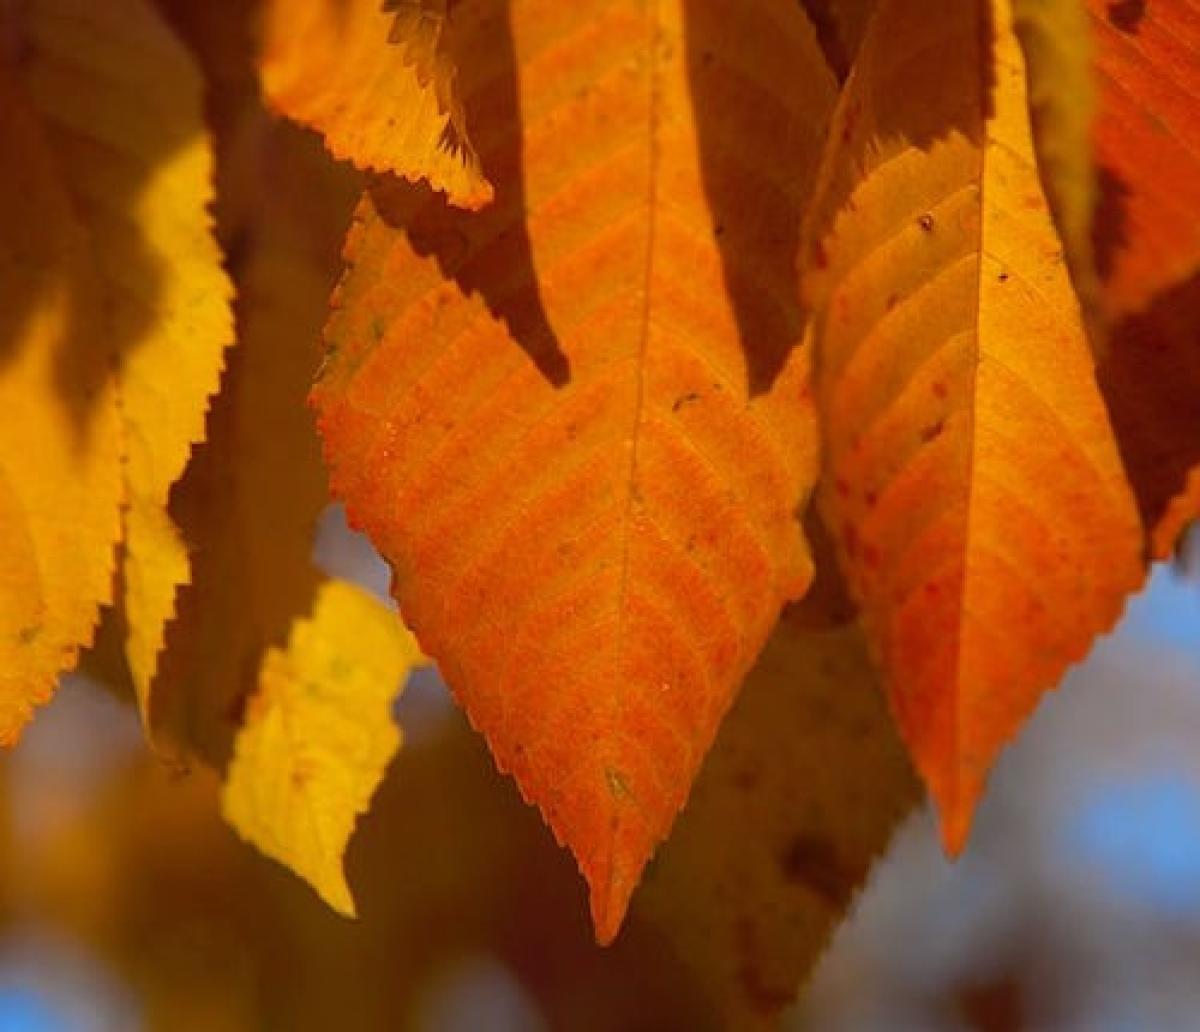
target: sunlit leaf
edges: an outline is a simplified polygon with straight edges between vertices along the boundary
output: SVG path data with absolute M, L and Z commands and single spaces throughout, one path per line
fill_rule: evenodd
M 267 0 L 261 75 L 267 97 L 282 113 L 320 131 L 332 153 L 364 169 L 392 172 L 413 180 L 426 179 L 454 203 L 473 210 L 491 201 L 492 193 L 470 140 L 456 82 L 456 50 L 449 43 L 455 31 L 473 35 L 496 30 L 495 20 L 504 12 L 470 3 L 456 4 L 452 19 L 443 0 Z M 487 63 L 490 55 L 471 53 L 471 59 Z M 486 15 L 489 22 L 472 23 Z
M 1021 59 L 1004 3 L 994 4 L 991 26 L 977 4 L 935 8 L 914 0 L 887 0 L 876 15 L 832 129 L 834 141 L 813 222 L 808 285 L 819 313 L 817 368 L 827 459 L 820 500 L 878 659 L 903 733 L 940 809 L 947 847 L 960 849 L 991 762 L 1037 701 L 1117 618 L 1126 594 L 1142 580 L 1138 519 L 1097 387 L 1083 327 L 1033 161 Z
M 490 112 L 484 167 L 495 168 L 496 204 L 465 217 L 404 186 L 380 185 L 364 202 L 347 248 L 350 267 L 336 297 L 324 374 L 314 392 L 335 492 L 393 565 L 400 608 L 498 759 L 576 856 L 592 890 L 592 911 L 601 941 L 614 937 L 647 857 L 665 836 L 721 719 L 786 601 L 804 591 L 810 566 L 795 514 L 815 475 L 815 440 L 793 267 L 799 220 L 833 95 L 833 84 L 802 11 L 791 2 L 690 0 L 644 9 L 621 2 L 572 5 L 526 0 L 512 4 L 509 40 L 497 0 L 456 5 L 465 32 L 461 44 L 464 102 Z

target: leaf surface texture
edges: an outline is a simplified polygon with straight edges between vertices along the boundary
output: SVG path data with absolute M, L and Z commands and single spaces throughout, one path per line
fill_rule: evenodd
M 834 89 L 809 25 L 797 5 L 781 2 L 556 3 L 526 0 L 507 5 L 481 0 L 455 6 L 465 106 L 487 110 L 480 150 L 498 196 L 480 215 L 462 217 L 408 187 L 383 184 L 365 198 L 347 248 L 350 263 L 327 328 L 330 356 L 314 394 L 335 492 L 393 565 L 401 610 L 497 757 L 576 856 L 589 883 L 598 938 L 613 938 L 645 861 L 669 828 L 721 718 L 786 601 L 804 591 L 811 568 L 795 514 L 815 475 L 813 416 L 793 271 L 797 231 Z

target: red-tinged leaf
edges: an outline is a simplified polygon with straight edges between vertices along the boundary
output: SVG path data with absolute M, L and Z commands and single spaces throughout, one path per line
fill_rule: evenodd
M 1200 514 L 1200 497 L 1187 485 L 1200 479 L 1200 273 L 1187 281 L 1158 295 L 1147 310 L 1125 317 L 1114 329 L 1097 373 L 1108 405 L 1124 462 L 1142 517 L 1150 556 L 1156 559 L 1168 558 L 1182 529 Z
M 590 885 L 597 936 L 614 937 L 645 862 L 669 828 L 724 712 L 786 601 L 804 591 L 810 567 L 795 514 L 813 477 L 814 439 L 793 267 L 798 224 L 834 88 L 802 11 L 785 0 L 671 2 L 649 9 L 620 0 L 573 5 L 537 0 L 475 0 L 454 8 L 465 104 L 481 108 L 481 155 L 498 193 L 494 206 L 466 217 L 403 184 L 381 184 L 364 203 L 348 246 L 350 268 L 337 296 L 326 369 L 314 393 L 336 492 L 395 567 L 394 589 L 406 618 L 507 771 L 575 854 Z
M 1111 320 L 1147 307 L 1162 289 L 1185 282 L 1200 270 L 1200 4 L 1195 0 L 1143 3 L 1114 3 L 1107 0 L 1087 0 L 1094 31 L 1096 68 L 1099 81 L 1099 100 L 1094 132 L 1101 191 L 1094 238 L 1097 266 L 1103 282 L 1106 311 Z
M 1020 0 L 1039 159 L 1081 297 L 1092 317 L 1101 386 L 1112 415 L 1120 449 L 1143 518 L 1150 555 L 1160 559 L 1169 553 L 1175 532 L 1200 510 L 1186 491 L 1187 477 L 1200 469 L 1200 203 L 1200 6 L 1193 0 L 1164 3 L 1114 3 L 1103 0 Z M 1091 32 L 1068 30 L 1080 18 Z

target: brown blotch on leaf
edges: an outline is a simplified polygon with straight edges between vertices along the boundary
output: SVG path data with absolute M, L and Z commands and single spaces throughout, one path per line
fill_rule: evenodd
M 790 883 L 803 886 L 821 898 L 833 909 L 840 913 L 848 904 L 863 876 L 863 871 L 848 869 L 829 843 L 813 836 L 801 833 L 789 843 L 779 859 L 781 872 Z
M 1137 32 L 1141 22 L 1145 16 L 1147 7 L 1147 0 L 1117 0 L 1107 5 L 1107 16 L 1110 23 L 1121 32 L 1132 34 Z

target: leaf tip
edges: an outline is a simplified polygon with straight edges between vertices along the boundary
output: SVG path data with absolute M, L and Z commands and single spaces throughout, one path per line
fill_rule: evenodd
M 930 788 L 938 814 L 940 835 L 943 851 L 949 859 L 956 860 L 965 848 L 972 829 L 976 806 L 983 787 L 969 776 L 959 774 L 950 779 L 948 784 L 931 784 Z

